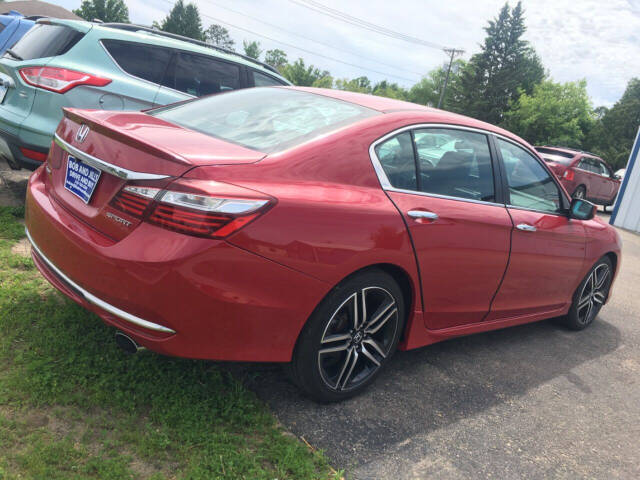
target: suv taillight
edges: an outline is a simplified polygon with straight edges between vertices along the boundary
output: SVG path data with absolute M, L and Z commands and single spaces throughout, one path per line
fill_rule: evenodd
M 64 93 L 77 86 L 82 85 L 96 86 L 101 87 L 111 83 L 111 79 L 77 71 L 54 67 L 46 67 L 38 66 L 36 67 L 28 67 L 20 69 L 19 72 L 24 81 L 30 85 L 58 93 Z
M 136 185 L 127 185 L 112 199 L 111 206 L 134 217 L 173 231 L 195 236 L 210 238 L 224 238 L 235 232 L 264 213 L 274 202 L 273 198 L 248 189 L 218 182 L 195 180 L 176 180 L 165 189 Z
M 573 181 L 575 172 L 574 171 L 572 168 L 568 168 L 565 172 L 564 171 L 563 178 L 569 181 Z

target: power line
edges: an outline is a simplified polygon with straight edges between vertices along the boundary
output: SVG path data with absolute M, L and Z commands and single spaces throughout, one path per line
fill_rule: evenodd
M 277 40 L 273 38 L 230 23 L 209 15 L 200 12 L 200 15 L 214 21 L 251 34 L 260 37 L 264 38 L 273 42 L 281 44 L 294 49 L 332 61 L 340 63 L 363 70 L 389 77 L 392 77 L 404 80 L 409 82 L 416 83 L 417 80 L 404 77 L 383 72 L 334 58 L 326 55 L 311 51 L 283 41 Z M 165 2 L 173 5 L 173 0 L 164 0 Z
M 250 15 L 228 7 L 209 0 L 200 0 L 218 7 L 253 20 L 284 32 L 324 46 L 345 53 L 357 56 L 365 60 L 371 61 L 387 67 L 421 76 L 424 74 L 417 72 L 368 58 L 362 57 L 359 53 L 342 49 L 315 39 L 310 38 L 279 26 Z
M 442 45 L 398 32 L 379 25 L 377 25 L 359 18 L 329 7 L 313 0 L 288 0 L 291 2 L 303 7 L 330 17 L 373 32 L 393 38 L 437 49 L 443 50 L 448 47 Z

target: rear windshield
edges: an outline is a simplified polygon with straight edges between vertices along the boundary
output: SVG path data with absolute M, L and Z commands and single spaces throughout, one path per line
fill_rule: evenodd
M 169 122 L 265 153 L 272 153 L 286 149 L 363 119 L 379 114 L 379 112 L 354 104 L 316 94 L 281 88 L 271 88 L 265 87 L 239 90 L 215 95 L 173 106 L 163 107 L 149 113 Z
M 60 25 L 36 24 L 12 47 L 12 51 L 24 60 L 28 60 L 61 55 L 65 53 L 72 47 L 82 38 L 84 34 L 68 27 Z
M 547 148 L 536 148 L 541 157 L 546 161 L 550 161 L 562 164 L 563 165 L 570 165 L 575 157 L 575 154 L 556 150 Z

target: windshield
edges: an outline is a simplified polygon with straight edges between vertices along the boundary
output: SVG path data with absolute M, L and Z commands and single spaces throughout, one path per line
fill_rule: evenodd
M 286 149 L 363 119 L 379 114 L 379 112 L 354 104 L 324 96 L 285 88 L 266 88 L 246 89 L 215 95 L 173 106 L 164 107 L 148 112 L 169 122 L 265 153 L 272 153 Z

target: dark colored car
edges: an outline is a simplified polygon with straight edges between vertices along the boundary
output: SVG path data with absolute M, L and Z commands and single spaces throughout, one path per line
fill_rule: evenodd
M 583 198 L 606 207 L 613 205 L 620 186 L 620 179 L 606 162 L 594 154 L 587 152 L 560 147 L 541 146 L 535 148 L 541 156 L 558 177 L 569 194 L 575 198 Z
M 371 383 L 396 349 L 412 349 L 454 337 L 561 316 L 570 329 L 587 328 L 608 299 L 620 259 L 620 240 L 614 228 L 594 216 L 595 206 L 585 200 L 571 199 L 531 146 L 513 134 L 477 120 L 392 99 L 335 90 L 271 87 L 236 90 L 145 112 L 117 112 L 66 109 L 45 164 L 32 174 L 27 191 L 26 224 L 36 266 L 54 286 L 119 330 L 116 338 L 132 352 L 140 345 L 163 354 L 206 359 L 289 363 L 291 375 L 299 386 L 319 401 L 339 400 L 355 394 Z

